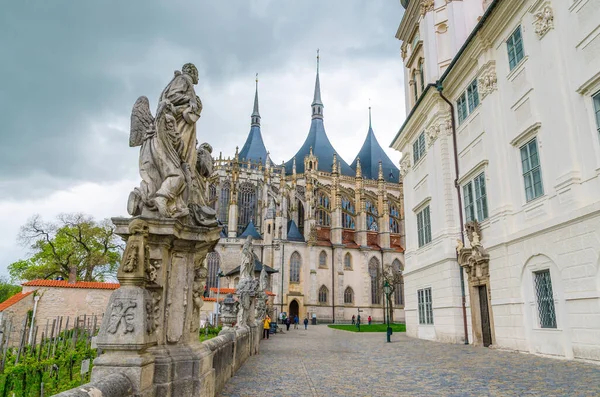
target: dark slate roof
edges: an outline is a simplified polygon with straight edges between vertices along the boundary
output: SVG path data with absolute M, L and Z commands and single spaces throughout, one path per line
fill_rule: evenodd
M 292 241 L 305 242 L 305 240 L 303 236 L 300 232 L 295 222 L 296 221 L 290 220 L 288 223 L 287 240 Z
M 264 266 L 267 273 L 270 274 L 274 273 L 278 273 L 278 270 L 275 269 L 267 265 L 262 264 L 256 255 L 254 255 L 255 271 L 256 272 L 261 272 L 263 267 Z M 225 275 L 225 276 L 229 276 L 237 274 L 241 273 L 240 272 L 240 267 L 242 266 L 238 266 L 226 274 Z
M 261 133 L 260 126 L 255 125 L 251 127 L 248 137 L 239 154 L 239 160 L 251 160 L 255 162 L 260 160 L 264 165 L 267 158 L 267 151 L 265 146 L 263 140 Z
M 378 178 L 379 161 L 382 161 L 382 166 L 384 179 L 388 182 L 399 182 L 399 170 L 390 159 L 380 145 L 374 134 L 372 127 L 369 126 L 368 134 L 357 156 L 351 166 L 352 170 L 356 170 L 357 163 L 357 159 L 360 158 L 361 168 L 363 177 L 365 178 L 377 180 Z
M 258 240 L 262 240 L 262 237 L 256 228 L 252 220 L 251 220 L 244 231 L 238 238 L 245 238 L 249 236 L 253 236 L 251 237 Z
M 333 155 L 336 154 L 337 158 L 341 165 L 341 175 L 355 176 L 355 172 L 351 168 L 342 158 L 333 147 L 328 138 L 324 128 L 323 119 L 319 118 L 312 118 L 309 133 L 304 143 L 295 156 L 296 160 L 296 173 L 304 173 L 304 160 L 305 156 L 309 155 L 311 146 L 313 149 L 313 154 L 319 159 L 319 171 L 331 172 L 333 160 Z M 287 175 L 292 174 L 293 158 L 284 164 Z

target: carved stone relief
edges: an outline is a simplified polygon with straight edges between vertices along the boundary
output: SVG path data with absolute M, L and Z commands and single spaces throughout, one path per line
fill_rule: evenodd
M 435 124 L 430 126 L 430 127 L 426 129 L 426 135 L 427 139 L 428 147 L 431 147 L 438 137 L 442 128 L 442 124 Z
M 421 14 L 421 16 L 424 16 L 429 12 L 434 10 L 434 6 L 435 4 L 434 0 L 421 0 L 420 10 Z
M 123 333 L 126 334 L 135 331 L 134 323 L 135 313 L 133 309 L 135 309 L 137 305 L 136 301 L 124 299 L 116 299 L 111 308 L 110 319 L 109 325 L 106 331 L 114 335 L 119 329 L 121 324 L 123 324 Z
M 551 6 L 547 4 L 538 12 L 534 14 L 534 20 L 533 22 L 538 39 L 542 39 L 548 31 L 554 27 L 554 19 L 553 10 Z
M 408 152 L 404 153 L 399 165 L 400 165 L 400 175 L 403 177 L 407 174 L 411 166 L 410 154 L 411 153 Z
M 490 94 L 497 89 L 497 76 L 495 71 L 496 70 L 492 69 L 485 72 L 479 77 L 478 82 L 478 89 L 482 100 Z

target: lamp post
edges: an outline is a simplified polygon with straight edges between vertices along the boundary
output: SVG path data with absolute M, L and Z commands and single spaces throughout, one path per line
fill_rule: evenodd
M 387 280 L 386 279 L 384 285 L 383 289 L 386 296 L 386 305 L 390 304 L 389 303 L 389 296 L 391 293 L 391 288 Z M 386 308 L 386 313 L 385 314 L 387 317 L 387 342 L 391 342 L 390 338 L 391 334 L 391 328 L 389 322 L 389 312 L 387 312 L 389 308 L 389 306 L 387 310 Z
M 217 279 L 217 298 L 215 306 L 216 308 L 216 315 L 215 328 L 218 328 L 219 307 L 220 289 L 220 278 L 223 277 L 223 272 L 219 269 L 218 268 Z

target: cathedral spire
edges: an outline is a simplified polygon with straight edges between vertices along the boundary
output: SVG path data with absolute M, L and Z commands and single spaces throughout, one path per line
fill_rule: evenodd
M 256 73 L 255 86 L 255 94 L 253 112 L 251 116 L 251 126 L 256 126 L 260 127 L 260 120 L 261 118 L 259 113 L 258 92 L 258 73 Z
M 369 129 L 372 129 L 371 116 L 371 111 L 370 98 L 369 101 L 369 109 L 368 107 L 369 113 Z
M 318 118 L 323 119 L 323 104 L 321 98 L 320 82 L 319 73 L 319 67 L 320 59 L 319 50 L 317 50 L 317 69 L 315 85 L 314 96 L 313 101 L 311 105 L 312 109 L 312 119 Z

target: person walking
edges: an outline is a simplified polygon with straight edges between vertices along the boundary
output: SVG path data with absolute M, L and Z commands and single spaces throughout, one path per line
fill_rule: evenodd
M 305 317 L 304 321 L 303 321 L 305 328 L 306 331 L 307 329 L 307 327 L 309 322 L 308 317 Z
M 263 334 L 263 339 L 269 339 L 269 335 L 271 323 L 271 320 L 269 316 L 266 316 L 264 321 Z
M 359 333 L 360 331 L 361 318 L 360 314 L 357 316 L 356 325 L 357 326 Z
M 294 320 L 294 329 L 298 329 L 299 319 L 298 315 L 295 315 Z
M 355 325 L 356 320 L 356 316 L 354 314 L 352 317 L 352 325 Z
M 291 321 L 289 317 L 287 317 L 285 321 L 286 329 L 286 331 L 289 331 L 290 327 Z
M 372 319 L 370 315 L 368 317 L 368 325 L 371 325 Z

